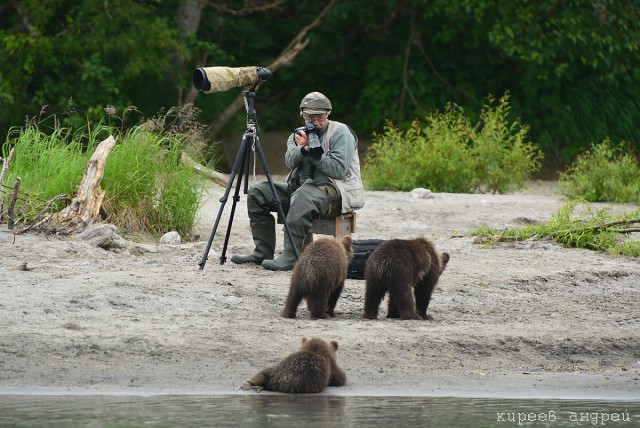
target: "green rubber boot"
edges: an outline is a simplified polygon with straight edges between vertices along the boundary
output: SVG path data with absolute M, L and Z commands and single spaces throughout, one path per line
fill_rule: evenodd
M 251 229 L 255 246 L 254 252 L 246 255 L 234 255 L 230 258 L 232 262 L 238 264 L 252 263 L 259 264 L 268 259 L 273 259 L 275 250 L 275 245 L 276 241 L 275 236 L 275 227 L 258 227 L 252 226 Z
M 294 250 L 292 247 L 287 234 L 285 232 L 283 251 L 281 255 L 272 260 L 265 260 L 260 264 L 263 268 L 275 271 L 292 270 L 297 261 L 296 255 Z M 299 237 L 295 235 L 292 235 L 293 239 L 298 250 L 300 253 L 302 250 L 302 246 L 304 242 L 304 237 Z

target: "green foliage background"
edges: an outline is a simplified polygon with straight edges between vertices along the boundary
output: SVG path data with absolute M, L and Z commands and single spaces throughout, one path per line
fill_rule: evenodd
M 409 129 L 414 120 L 444 109 L 449 102 L 461 107 L 474 123 L 487 94 L 511 93 L 511 116 L 530 126 L 529 137 L 541 147 L 547 162 L 569 162 L 584 148 L 605 138 L 626 142 L 637 151 L 640 143 L 640 2 L 627 0 L 458 0 L 374 0 L 364 3 L 354 0 L 339 0 L 333 5 L 319 26 L 310 31 L 306 48 L 287 66 L 278 70 L 271 81 L 262 87 L 258 105 L 262 130 L 288 130 L 298 124 L 297 106 L 304 93 L 316 90 L 326 93 L 334 103 L 334 117 L 351 125 L 365 141 L 374 132 L 381 132 L 388 121 L 402 129 Z M 46 117 L 56 113 L 66 127 L 80 127 L 82 118 L 98 121 L 106 104 L 120 111 L 133 104 L 146 117 L 184 102 L 190 89 L 192 69 L 206 65 L 267 65 L 329 2 L 302 0 L 203 1 L 189 0 L 14 0 L 0 5 L 0 135 L 24 123 L 25 118 L 38 116 L 45 105 Z M 239 94 L 239 90 L 196 97 L 196 104 L 202 111 L 201 121 L 211 123 Z M 186 4 L 195 5 L 199 18 L 182 19 Z

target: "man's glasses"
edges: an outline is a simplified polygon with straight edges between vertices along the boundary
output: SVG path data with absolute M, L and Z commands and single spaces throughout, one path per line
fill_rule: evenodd
M 315 115 L 304 115 L 303 113 L 303 116 L 304 120 L 308 122 L 321 121 L 325 119 L 325 114 Z

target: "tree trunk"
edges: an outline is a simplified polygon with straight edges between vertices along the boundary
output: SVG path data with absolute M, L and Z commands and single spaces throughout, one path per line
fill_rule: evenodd
M 181 29 L 185 37 L 195 35 L 200 23 L 203 9 L 207 4 L 209 0 L 183 0 L 178 6 L 176 19 L 178 27 Z M 197 95 L 197 91 L 191 86 L 183 100 L 183 96 L 182 89 L 179 89 L 177 105 L 189 104 L 193 104 Z M 188 61 L 183 57 L 179 55 L 176 59 L 176 68 L 180 74 L 182 73 Z

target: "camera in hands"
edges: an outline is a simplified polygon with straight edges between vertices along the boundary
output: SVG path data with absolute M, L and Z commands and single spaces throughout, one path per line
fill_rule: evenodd
M 321 145 L 320 140 L 318 135 L 321 131 L 320 127 L 310 122 L 305 122 L 305 126 L 297 128 L 293 131 L 297 134 L 302 135 L 301 133 L 304 132 L 308 138 L 309 155 L 314 158 L 320 158 L 324 151 Z

